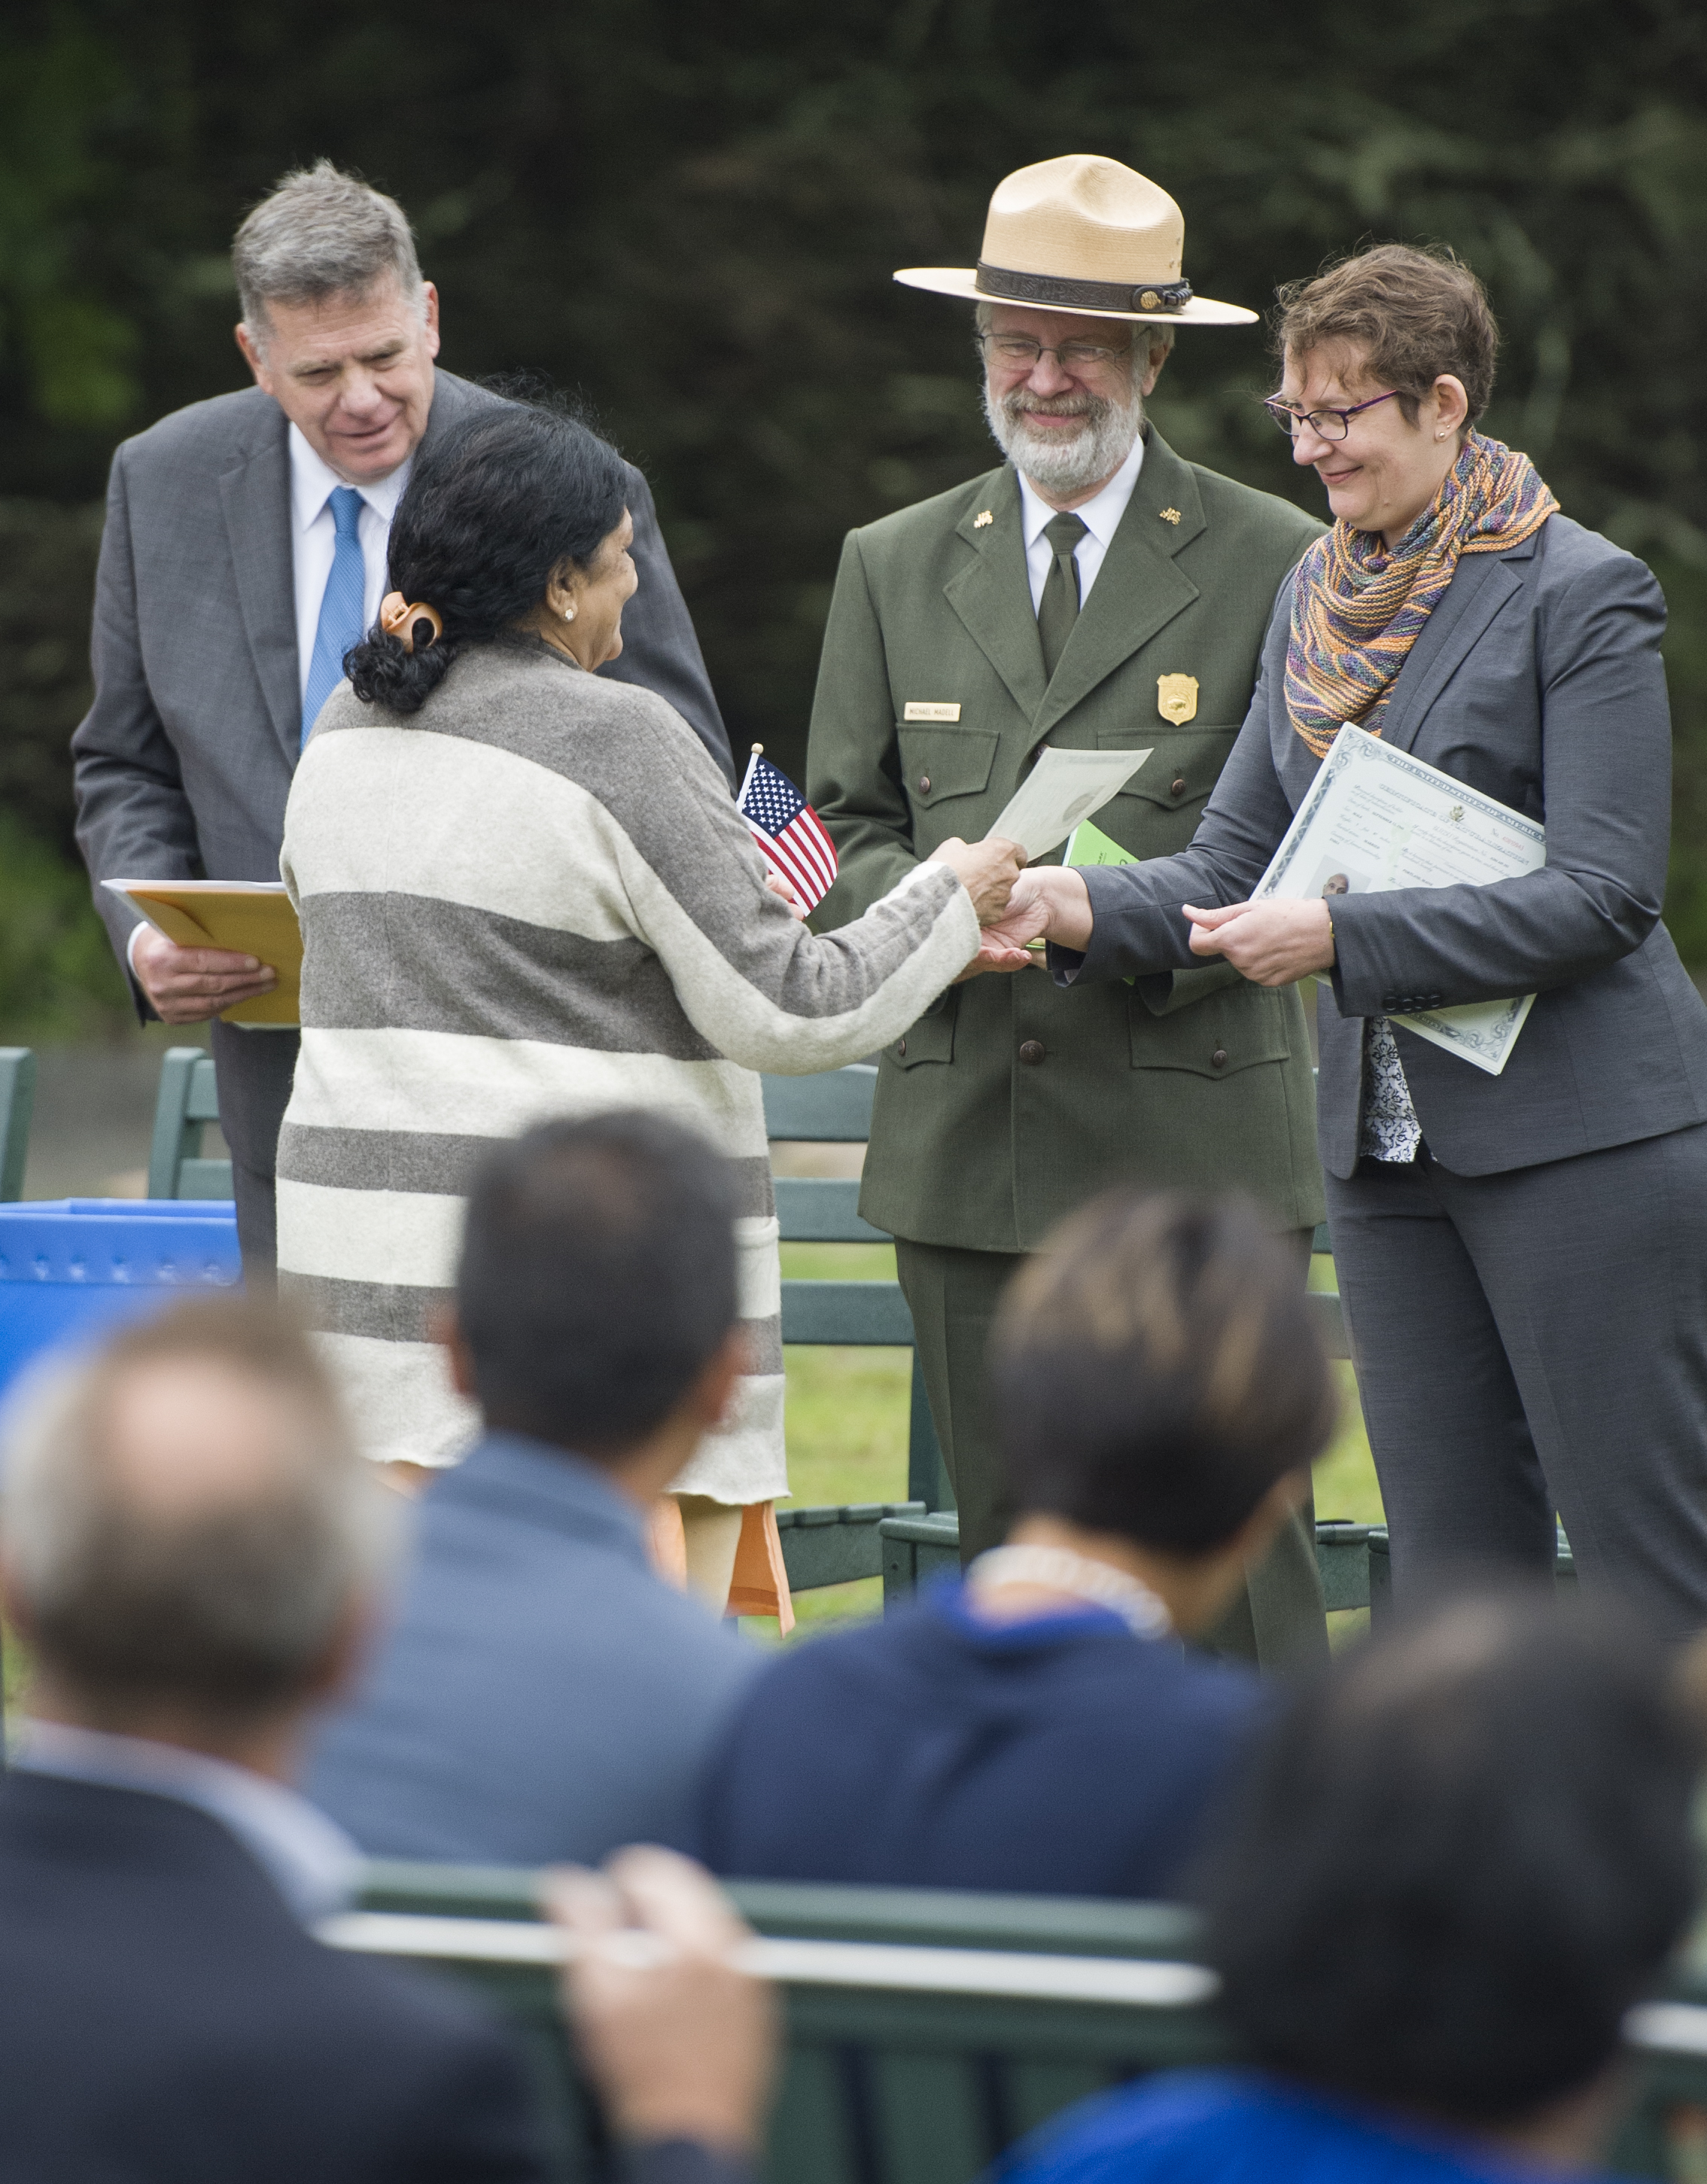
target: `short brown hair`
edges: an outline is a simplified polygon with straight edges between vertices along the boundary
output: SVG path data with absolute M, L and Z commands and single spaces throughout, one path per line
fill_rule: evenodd
M 1165 1550 L 1203 1554 L 1232 1539 L 1282 1476 L 1309 1464 L 1326 1445 L 1337 1417 L 1337 1393 L 1304 1293 L 1302 1268 L 1244 1201 L 1115 1190 L 1055 1228 L 1007 1290 L 989 1345 L 1000 1433 L 1018 1507 Z
M 141 1705 L 167 1700 L 229 1719 L 262 1715 L 306 1695 L 355 1599 L 368 1589 L 389 1555 L 395 1502 L 357 1451 L 330 1380 L 301 1329 L 266 1301 L 240 1297 L 189 1299 L 115 1337 L 90 1358 L 44 1368 L 6 1418 L 4 1523 L 7 1562 L 24 1599 L 39 1656 L 114 1728 Z M 128 1382 L 154 1367 L 175 1364 L 225 1372 L 272 1400 L 262 1472 L 225 1493 L 189 1496 L 179 1508 L 138 1507 L 119 1476 L 117 1406 Z
M 1468 422 L 1479 419 L 1492 398 L 1499 334 L 1479 278 L 1448 249 L 1382 243 L 1331 265 L 1312 278 L 1285 284 L 1276 291 L 1278 308 L 1271 317 L 1276 352 L 1281 359 L 1340 343 L 1359 349 L 1367 374 L 1396 390 L 1408 421 L 1415 424 L 1420 402 L 1443 374 L 1458 377 L 1468 394 Z

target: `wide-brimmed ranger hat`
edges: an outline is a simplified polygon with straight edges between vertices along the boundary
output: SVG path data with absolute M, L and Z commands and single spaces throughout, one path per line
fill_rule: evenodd
M 900 283 L 976 302 L 1003 302 L 1095 316 L 1165 324 L 1241 325 L 1256 321 L 1256 311 L 1195 296 L 1182 273 L 1183 217 L 1168 192 L 1122 163 L 1096 155 L 1069 154 L 1023 168 L 1004 178 L 991 198 L 979 265 L 973 268 L 919 267 L 899 270 L 892 277 Z

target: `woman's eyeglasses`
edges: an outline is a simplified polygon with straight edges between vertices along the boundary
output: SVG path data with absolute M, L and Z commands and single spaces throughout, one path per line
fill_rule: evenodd
M 1309 411 L 1298 410 L 1274 398 L 1264 398 L 1263 405 L 1281 431 L 1289 437 L 1295 437 L 1300 426 L 1307 426 L 1318 437 L 1338 443 L 1348 437 L 1351 420 L 1363 411 L 1396 397 L 1396 389 L 1347 409 L 1320 409 Z

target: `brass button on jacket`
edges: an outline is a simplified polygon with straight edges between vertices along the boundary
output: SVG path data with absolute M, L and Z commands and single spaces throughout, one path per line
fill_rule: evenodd
M 1019 1049 L 1019 1057 L 1022 1063 L 1031 1065 L 1041 1063 L 1045 1057 L 1046 1049 L 1043 1043 L 1035 1039 L 1027 1039 L 1021 1044 Z
M 1225 1067 L 1229 1058 L 1225 1048 L 1218 1047 L 1212 1053 L 1210 1057 L 1211 1066 L 1219 1070 Z
M 907 1051 L 907 1041 L 904 1035 L 897 1041 L 896 1050 L 898 1058 L 904 1058 Z
M 1176 797 L 1185 794 L 1187 785 L 1183 776 L 1176 776 L 1170 784 L 1170 794 Z
M 926 773 L 920 776 L 918 786 L 920 792 L 928 794 L 931 785 L 930 776 Z

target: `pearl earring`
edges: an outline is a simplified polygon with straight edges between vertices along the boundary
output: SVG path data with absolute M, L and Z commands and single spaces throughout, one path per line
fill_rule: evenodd
M 575 617 L 575 610 L 572 605 L 564 610 L 564 617 L 566 621 L 573 621 Z

